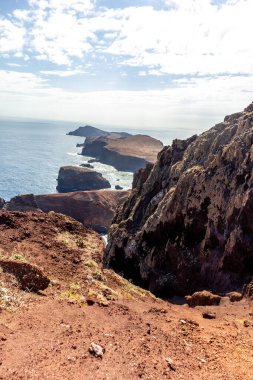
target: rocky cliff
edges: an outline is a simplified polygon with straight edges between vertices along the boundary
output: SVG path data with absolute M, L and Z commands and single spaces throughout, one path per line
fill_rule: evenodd
M 224 121 L 199 136 L 194 136 L 186 140 L 174 140 L 172 146 L 167 146 L 159 153 L 157 162 L 140 171 L 135 175 L 132 192 L 124 206 L 113 221 L 109 236 L 109 242 L 105 256 L 105 264 L 157 294 L 165 295 L 176 294 L 183 295 L 204 287 L 220 292 L 239 288 L 245 283 L 249 282 L 253 275 L 253 145 L 253 103 L 243 111 L 226 117 Z
M 60 168 L 57 181 L 58 181 L 57 191 L 61 193 L 68 192 L 86 190 L 96 190 L 110 188 L 111 186 L 108 180 L 103 177 L 102 174 L 90 169 L 81 167 L 69 166 L 65 166 Z
M 69 216 L 82 223 L 84 226 L 92 228 L 99 232 L 105 232 L 109 227 L 116 210 L 126 199 L 130 192 L 131 191 L 102 190 L 97 191 L 85 191 L 69 193 L 59 194 L 35 195 L 31 194 L 17 196 L 11 199 L 5 206 L 8 211 L 36 211 L 40 210 L 45 212 L 54 211 Z
M 163 147 L 163 145 L 160 141 L 148 136 L 142 135 L 138 135 L 121 138 L 111 135 L 107 137 L 103 136 L 96 138 L 87 138 L 82 151 L 82 155 L 94 157 L 103 163 L 113 166 L 118 170 L 124 171 L 135 172 L 144 167 L 149 163 L 153 163 L 157 160 L 157 155 Z
M 2 209 L 5 204 L 5 200 L 2 198 L 0 198 L 0 209 Z

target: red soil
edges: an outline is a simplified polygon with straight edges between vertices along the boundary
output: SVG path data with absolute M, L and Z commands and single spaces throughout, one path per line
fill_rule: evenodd
M 20 290 L 16 281 L 4 273 L 0 273 L 0 289 L 4 287 L 16 293 L 22 300 L 20 307 L 9 306 L 0 308 L 0 380 L 35 379 L 42 380 L 133 380 L 137 379 L 228 380 L 253 380 L 253 304 L 245 300 L 233 303 L 223 298 L 219 306 L 189 308 L 186 304 L 178 305 L 156 299 L 147 292 L 140 290 L 109 271 L 99 271 L 102 251 L 101 239 L 93 232 L 85 230 L 76 222 L 63 216 L 28 213 L 1 213 L 0 215 L 0 246 L 2 256 L 14 257 L 12 252 L 18 250 L 30 263 L 38 265 L 52 281 L 52 285 L 39 294 L 28 293 Z M 89 348 L 92 342 L 101 346 L 105 351 L 102 359 L 90 355 Z M 207 310 L 217 315 L 213 320 L 203 319 L 202 313 Z M 99 262 L 96 267 L 92 258 Z

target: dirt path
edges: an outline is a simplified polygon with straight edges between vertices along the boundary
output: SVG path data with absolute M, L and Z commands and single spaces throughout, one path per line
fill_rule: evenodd
M 192 310 L 187 306 L 179 306 L 163 303 L 127 301 L 111 303 L 108 307 L 100 307 L 96 305 L 82 307 L 66 301 L 57 301 L 48 297 L 34 296 L 32 301 L 15 312 L 2 311 L 0 321 L 0 379 L 11 379 L 85 380 L 152 379 L 244 380 L 253 379 L 253 328 L 252 305 L 244 301 L 234 304 L 227 303 L 223 306 L 208 308 L 217 312 L 217 318 L 213 320 L 202 319 L 203 306 Z M 89 353 L 89 346 L 93 342 L 105 348 L 105 352 L 102 359 L 96 358 Z M 172 359 L 175 371 L 168 366 L 167 357 Z
M 103 251 L 103 243 L 97 234 L 84 228 L 78 223 L 62 215 L 37 213 L 12 213 L 0 212 L 0 262 L 11 261 L 18 271 L 19 264 L 25 262 L 40 269 L 50 280 L 50 285 L 38 295 L 21 289 L 17 277 L 0 269 L 0 380 L 129 380 L 141 379 L 206 380 L 253 380 L 253 304 L 245 300 L 234 303 L 224 298 L 220 306 L 190 308 L 186 305 L 177 305 L 156 299 L 150 293 L 139 288 L 108 270 L 103 270 L 101 263 Z M 99 345 L 105 350 L 102 358 L 94 357 L 89 351 L 92 342 Z M 207 310 L 216 313 L 216 318 L 211 320 L 203 319 L 202 313 Z

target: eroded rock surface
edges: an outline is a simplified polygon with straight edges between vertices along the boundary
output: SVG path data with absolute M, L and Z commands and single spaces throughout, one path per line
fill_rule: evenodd
M 81 167 L 69 166 L 64 166 L 66 167 L 61 167 L 59 172 L 58 179 L 57 191 L 61 193 L 74 191 L 87 190 L 96 190 L 110 188 L 111 186 L 108 180 L 103 177 L 101 173 L 96 172 L 96 171 Z
M 132 192 L 124 206 L 113 221 L 109 236 L 109 242 L 105 257 L 105 264 L 158 294 L 166 295 L 173 294 L 189 294 L 199 289 L 208 288 L 216 292 L 236 290 L 251 280 L 253 273 L 253 150 L 253 103 L 243 111 L 226 117 L 223 121 L 199 136 L 194 136 L 186 140 L 174 140 L 172 146 L 167 146 L 159 153 L 157 162 L 152 166 L 150 165 L 135 175 Z
M 114 216 L 116 209 L 121 206 L 129 195 L 131 191 L 101 190 L 95 191 L 86 191 L 58 194 L 35 195 L 31 194 L 17 196 L 11 199 L 6 205 L 6 209 L 10 211 L 42 211 L 46 212 L 53 211 L 67 215 L 82 223 L 85 227 L 90 227 L 100 232 L 105 232 L 109 227 Z
M 2 209 L 5 204 L 5 200 L 2 198 L 0 198 L 0 209 Z

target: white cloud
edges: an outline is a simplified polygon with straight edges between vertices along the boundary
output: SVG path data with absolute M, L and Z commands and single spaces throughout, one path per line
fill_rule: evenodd
M 64 120 L 86 122 L 115 126 L 120 126 L 167 129 L 175 126 L 175 119 L 178 125 L 183 125 L 187 128 L 202 131 L 211 126 L 215 122 L 221 121 L 225 115 L 242 109 L 252 101 L 253 91 L 253 77 L 236 77 L 225 76 L 214 78 L 183 79 L 174 81 L 174 87 L 162 90 L 136 91 L 99 91 L 81 92 L 68 91 L 58 88 L 49 86 L 49 82 L 41 77 L 29 73 L 0 70 L 0 100 L 2 108 L 2 116 L 9 115 L 19 117 L 46 118 L 54 120 Z M 207 116 L 205 124 L 196 125 L 196 116 Z
M 157 10 L 150 6 L 118 8 L 99 8 L 94 0 L 29 0 L 30 10 L 14 10 L 13 15 L 20 24 L 15 24 L 13 20 L 0 19 L 0 34 L 2 32 L 1 51 L 7 53 L 15 51 L 21 52 L 24 47 L 25 30 L 26 32 L 26 49 L 39 60 L 49 61 L 57 65 L 74 65 L 76 60 L 85 64 L 86 57 L 92 57 L 97 53 L 118 56 L 118 64 L 138 67 L 142 70 L 146 69 L 153 70 L 152 75 L 167 74 L 185 75 L 233 73 L 253 73 L 253 50 L 249 41 L 253 33 L 252 15 L 253 11 L 253 0 L 233 0 L 225 2 L 219 6 L 213 4 L 211 0 L 164 0 L 164 9 Z M 146 4 L 153 4 L 148 0 Z
M 25 42 L 25 30 L 23 27 L 16 25 L 12 22 L 6 19 L 0 18 L 0 53 L 11 52 L 17 52 L 21 53 L 22 50 Z
M 39 72 L 43 75 L 50 76 L 68 77 L 69 77 L 82 74 L 85 72 L 81 70 L 48 70 L 43 70 Z
M 106 49 L 110 53 L 116 55 L 126 55 L 133 57 L 124 61 L 124 65 L 156 67 L 163 73 L 184 74 L 194 74 L 199 73 L 203 74 L 232 73 L 253 73 L 253 51 L 249 42 L 249 36 L 253 36 L 253 24 L 250 19 L 253 12 L 253 0 L 239 0 L 235 3 L 228 2 L 219 7 L 212 5 L 210 0 L 178 0 L 171 2 L 177 7 L 167 10 L 157 11 L 150 7 L 135 8 L 134 7 L 115 11 L 111 16 L 109 11 L 108 17 L 122 19 L 122 26 L 120 36 Z

